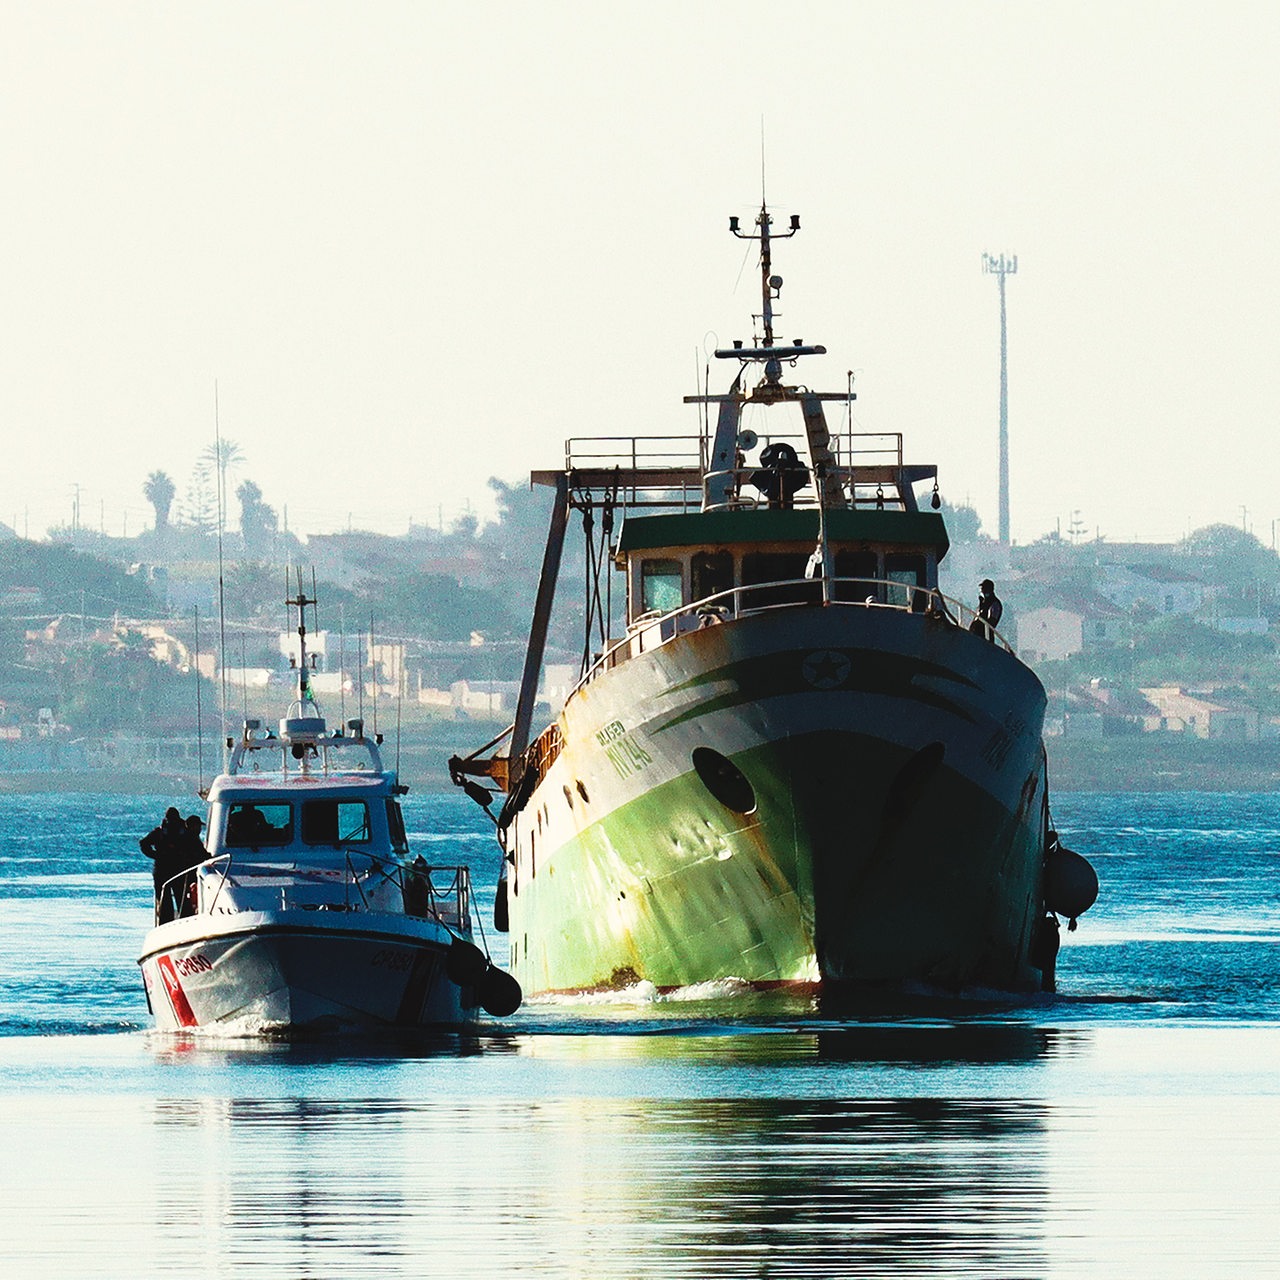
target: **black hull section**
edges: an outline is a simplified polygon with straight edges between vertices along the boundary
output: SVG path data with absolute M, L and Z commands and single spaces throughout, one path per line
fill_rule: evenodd
M 823 984 L 868 985 L 907 981 L 942 987 L 985 986 L 1008 990 L 1038 987 L 1041 975 L 1028 963 L 1032 938 L 1042 910 L 1045 775 L 1042 755 L 1014 763 L 1024 776 L 1018 808 L 1011 813 L 947 762 L 945 745 L 933 741 L 912 752 L 886 742 L 851 733 L 824 732 L 790 742 L 785 747 L 797 828 L 809 833 L 813 886 L 815 952 Z

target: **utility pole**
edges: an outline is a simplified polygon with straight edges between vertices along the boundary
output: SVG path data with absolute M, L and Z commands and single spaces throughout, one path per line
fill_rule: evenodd
M 983 272 L 997 276 L 1000 302 L 1000 389 L 999 412 L 999 541 L 1003 547 L 1010 545 L 1009 511 L 1008 436 L 1007 403 L 1007 327 L 1005 277 L 1017 273 L 1017 255 L 1011 255 L 1007 260 L 1003 253 L 998 257 L 983 253 Z

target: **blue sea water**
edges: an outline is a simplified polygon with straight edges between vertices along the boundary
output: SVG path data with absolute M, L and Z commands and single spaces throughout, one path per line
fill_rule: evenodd
M 529 1002 L 514 1018 L 462 1036 L 291 1046 L 153 1034 L 134 959 L 150 920 L 151 877 L 136 840 L 178 796 L 0 795 L 0 1275 L 753 1277 L 1280 1275 L 1280 964 L 1280 797 L 1249 795 L 1059 795 L 1055 815 L 1066 842 L 1095 862 L 1103 894 L 1059 954 L 1059 994 L 1017 1000 L 993 994 L 837 1010 L 722 988 L 659 998 L 641 988 L 617 998 Z M 499 860 L 486 819 L 461 797 L 408 797 L 410 837 L 431 862 L 470 862 L 486 919 Z M 498 961 L 506 940 L 489 933 Z

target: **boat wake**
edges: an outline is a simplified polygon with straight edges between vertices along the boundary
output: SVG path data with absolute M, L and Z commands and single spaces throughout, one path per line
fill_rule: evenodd
M 757 989 L 750 983 L 735 976 L 702 982 L 664 992 L 650 982 L 644 980 L 623 988 L 589 991 L 548 993 L 525 999 L 525 1005 L 545 1008 L 616 1007 L 643 1007 L 734 1000 L 758 994 Z
M 288 1030 L 278 1022 L 257 1016 L 249 1015 L 209 1024 L 175 1028 L 151 1028 L 146 1034 L 165 1044 L 185 1041 L 211 1047 L 223 1042 L 259 1041 L 284 1038 Z

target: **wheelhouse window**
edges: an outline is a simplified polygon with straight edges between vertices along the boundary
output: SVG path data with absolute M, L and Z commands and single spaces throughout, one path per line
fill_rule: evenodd
M 928 604 L 923 591 L 911 589 L 926 587 L 926 569 L 924 556 L 909 554 L 886 555 L 886 578 L 890 584 L 888 588 L 888 603 L 900 606 L 908 606 L 914 611 L 923 612 Z
M 776 587 L 757 588 L 744 595 L 743 603 L 746 608 L 758 608 L 781 604 L 815 602 L 821 600 L 821 585 L 817 580 L 805 581 L 804 577 L 809 558 L 808 552 L 791 553 L 758 552 L 744 555 L 742 562 L 742 582 L 744 587 L 770 583 L 784 583 Z
M 834 595 L 837 600 L 858 602 L 881 601 L 877 554 L 873 551 L 859 551 L 843 550 L 837 552 L 834 561 L 834 571 L 837 579 L 846 579 L 836 583 Z
M 364 801 L 342 801 L 327 799 L 305 801 L 302 806 L 302 836 L 304 843 L 311 845 L 338 845 L 350 843 L 367 843 L 370 838 L 369 813 Z
M 233 803 L 228 814 L 225 843 L 228 847 L 255 849 L 288 845 L 292 838 L 292 807 L 286 803 Z
M 697 601 L 732 590 L 734 584 L 734 565 L 732 552 L 724 550 L 712 552 L 697 552 L 691 560 L 692 600 Z
M 642 612 L 655 611 L 665 613 L 680 607 L 683 602 L 682 579 L 682 567 L 680 561 L 664 559 L 645 559 L 641 565 L 641 598 Z
M 396 851 L 405 852 L 408 848 L 407 835 L 404 822 L 403 813 L 397 801 L 389 797 L 386 801 L 387 816 L 392 846 Z

